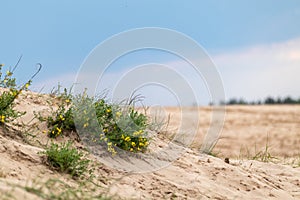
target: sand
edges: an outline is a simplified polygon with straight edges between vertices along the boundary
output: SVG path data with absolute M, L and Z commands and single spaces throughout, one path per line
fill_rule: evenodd
M 184 108 L 193 118 L 195 113 L 200 116 L 200 125 L 196 131 L 196 136 L 191 146 L 182 147 L 179 142 L 174 141 L 174 148 L 180 148 L 181 153 L 180 157 L 174 160 L 168 160 L 168 166 L 148 172 L 138 173 L 121 172 L 102 163 L 93 155 L 88 156 L 95 163 L 94 182 L 98 184 L 93 186 L 96 191 L 116 199 L 262 199 L 300 199 L 300 106 L 231 106 L 226 108 L 226 116 L 221 134 L 218 142 L 212 153 L 217 156 L 200 154 L 201 144 L 211 121 L 211 107 L 193 108 Z M 25 124 L 23 128 L 19 128 L 23 133 L 10 129 L 0 128 L 0 199 L 44 199 L 32 190 L 27 189 L 39 186 L 50 179 L 62 181 L 72 187 L 76 187 L 80 184 L 68 175 L 55 172 L 45 165 L 39 152 L 44 150 L 43 144 L 47 144 L 48 138 L 42 131 L 47 125 L 32 120 L 34 111 L 40 111 L 46 115 L 49 111 L 46 101 L 50 100 L 55 102 L 50 96 L 27 92 L 19 98 L 17 105 L 19 110 L 26 110 L 27 114 L 20 120 Z M 177 132 L 180 119 L 180 108 L 164 108 L 165 115 L 170 114 L 170 119 L 168 128 L 155 136 L 151 148 L 155 147 L 162 148 L 170 143 L 169 139 Z M 268 152 L 271 156 L 268 162 L 261 162 L 259 157 L 253 160 L 254 156 L 265 150 L 266 143 L 269 147 Z M 37 130 L 29 134 L 36 134 L 36 137 L 29 137 L 28 132 L 31 128 Z M 173 156 L 167 154 L 162 157 L 156 159 L 160 161 Z M 198 126 L 194 124 L 184 124 L 192 129 Z M 62 142 L 69 139 L 66 137 L 57 139 Z M 224 158 L 229 158 L 229 163 L 224 162 Z M 58 193 L 62 188 L 54 188 Z M 77 144 L 82 150 L 83 144 Z M 88 191 L 91 186 L 84 187 Z M 27 136 L 23 135 L 27 131 Z

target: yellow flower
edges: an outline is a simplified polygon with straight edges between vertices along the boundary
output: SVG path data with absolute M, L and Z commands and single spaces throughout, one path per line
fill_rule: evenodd
M 100 140 L 103 140 L 104 138 L 104 134 L 100 134 Z
M 13 73 L 8 70 L 6 73 L 7 76 L 11 76 L 12 74 Z
M 59 116 L 62 121 L 64 121 L 66 119 L 61 115 Z
M 134 148 L 136 146 L 135 142 L 132 142 L 131 144 Z
M 121 138 L 122 139 L 123 139 L 124 141 L 125 137 L 122 133 Z
M 138 130 L 140 131 L 136 131 L 132 134 L 135 136 L 141 135 L 143 132 L 143 130 Z
M 130 148 L 131 153 L 133 150 L 133 148 Z
M 131 141 L 131 139 L 128 135 L 125 139 L 126 143 L 127 142 Z
M 83 127 L 85 128 L 89 126 L 89 123 L 88 122 L 84 124 Z
M 111 112 L 111 109 L 107 109 L 106 112 L 109 113 Z
M 1 117 L 1 122 L 4 123 L 5 121 L 5 116 L 3 114 Z
M 140 147 L 147 147 L 149 144 L 148 140 L 147 142 L 145 138 L 142 139 L 145 141 L 141 141 L 140 139 L 139 146 Z
M 65 102 L 68 103 L 70 102 L 70 99 L 66 99 Z
M 61 129 L 57 127 L 56 129 L 57 131 L 58 136 L 62 131 Z
M 28 83 L 27 84 L 26 82 L 25 87 L 27 90 L 30 85 L 29 83 Z
M 123 114 L 121 112 L 116 112 L 116 118 L 118 118 Z
M 108 129 L 106 128 L 104 129 L 103 130 L 104 133 L 108 133 Z

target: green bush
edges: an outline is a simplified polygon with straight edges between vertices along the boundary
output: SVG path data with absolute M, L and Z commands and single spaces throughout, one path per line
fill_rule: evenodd
M 90 160 L 83 158 L 87 155 L 70 146 L 73 144 L 70 142 L 66 142 L 68 143 L 63 143 L 60 145 L 53 143 L 51 144 L 49 148 L 45 149 L 47 150 L 41 153 L 45 155 L 46 155 L 48 165 L 52 168 L 60 172 L 68 173 L 72 175 L 74 177 L 79 177 L 83 175 L 84 173 L 88 171 L 88 167 L 90 162 Z
M 127 151 L 134 152 L 145 152 L 149 144 L 149 140 L 147 131 L 148 124 L 148 120 L 147 116 L 136 111 L 133 105 L 128 105 L 122 106 L 120 105 L 107 103 L 103 98 L 92 98 L 87 96 L 86 93 L 72 97 L 65 89 L 63 94 L 58 97 L 60 102 L 58 108 L 52 112 L 52 114 L 45 119 L 49 129 L 48 136 L 54 138 L 65 133 L 63 131 L 72 131 L 76 132 L 77 127 L 81 131 L 80 135 L 85 134 L 92 142 L 100 144 L 103 141 L 107 146 L 107 150 L 113 154 L 117 153 L 116 149 L 120 148 Z M 79 118 L 76 122 L 76 127 L 75 126 L 74 117 Z
M 148 118 L 143 114 L 137 112 L 132 105 L 128 105 L 123 108 L 117 105 L 112 105 L 108 104 L 102 99 L 95 103 L 96 115 L 99 123 L 102 128 L 102 132 L 100 135 L 100 140 L 104 140 L 107 144 L 108 150 L 114 154 L 116 153 L 115 147 L 118 147 L 124 150 L 134 152 L 145 152 L 149 143 L 149 139 L 147 136 L 148 134 L 146 130 L 148 123 Z

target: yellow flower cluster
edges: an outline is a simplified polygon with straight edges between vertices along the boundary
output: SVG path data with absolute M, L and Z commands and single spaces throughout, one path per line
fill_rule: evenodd
M 122 133 L 121 138 L 121 139 L 127 142 L 130 142 L 131 140 L 131 138 L 129 136 L 125 137 Z
M 146 138 L 139 138 L 139 147 L 146 147 L 150 144 L 149 143 Z
M 62 129 L 57 127 L 51 131 L 52 135 L 56 137 L 60 135 L 62 133 Z
M 138 142 L 134 141 L 131 140 L 133 139 L 128 136 L 124 136 L 124 134 L 122 134 L 121 137 L 121 139 L 127 143 L 131 144 L 130 145 L 130 147 L 129 151 L 133 152 L 135 150 L 140 151 L 144 148 L 146 148 L 149 144 L 148 140 L 146 139 L 148 138 L 141 138 L 143 137 L 138 138 Z M 139 136 L 143 133 L 143 130 L 139 130 L 139 131 L 134 132 L 134 135 L 136 136 L 140 135 Z M 132 143 L 129 143 L 130 142 Z

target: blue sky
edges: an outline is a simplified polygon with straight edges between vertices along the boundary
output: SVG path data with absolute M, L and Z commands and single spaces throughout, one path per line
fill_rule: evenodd
M 160 1 L 156 0 L 148 1 L 133 0 L 105 1 L 47 0 L 7 1 L 1 0 L 0 24 L 1 28 L 0 47 L 0 62 L 9 66 L 14 64 L 22 53 L 23 57 L 20 65 L 15 75 L 22 81 L 29 77 L 34 70 L 36 62 L 42 63 L 44 69 L 34 81 L 33 89 L 38 90 L 44 86 L 48 88 L 61 81 L 67 85 L 71 83 L 81 64 L 92 49 L 101 42 L 111 36 L 120 32 L 135 28 L 150 27 L 158 27 L 172 29 L 184 33 L 198 42 L 206 51 L 215 63 L 219 71 L 223 81 L 226 97 L 242 97 L 249 100 L 264 98 L 269 95 L 276 96 L 283 96 L 290 95 L 294 97 L 300 97 L 300 83 L 298 75 L 300 71 L 300 1 L 296 0 L 281 1 L 277 0 L 260 0 L 243 1 L 235 0 L 221 1 L 217 0 L 205 1 Z M 121 65 L 130 67 L 130 62 L 135 63 L 137 59 L 147 62 L 147 57 L 152 57 L 163 62 L 174 63 L 173 57 L 156 52 L 146 51 L 122 61 L 114 67 L 114 73 L 121 73 Z M 159 100 L 168 103 L 168 96 Z M 207 101 L 207 94 L 202 102 Z M 151 97 L 151 89 L 148 92 Z

